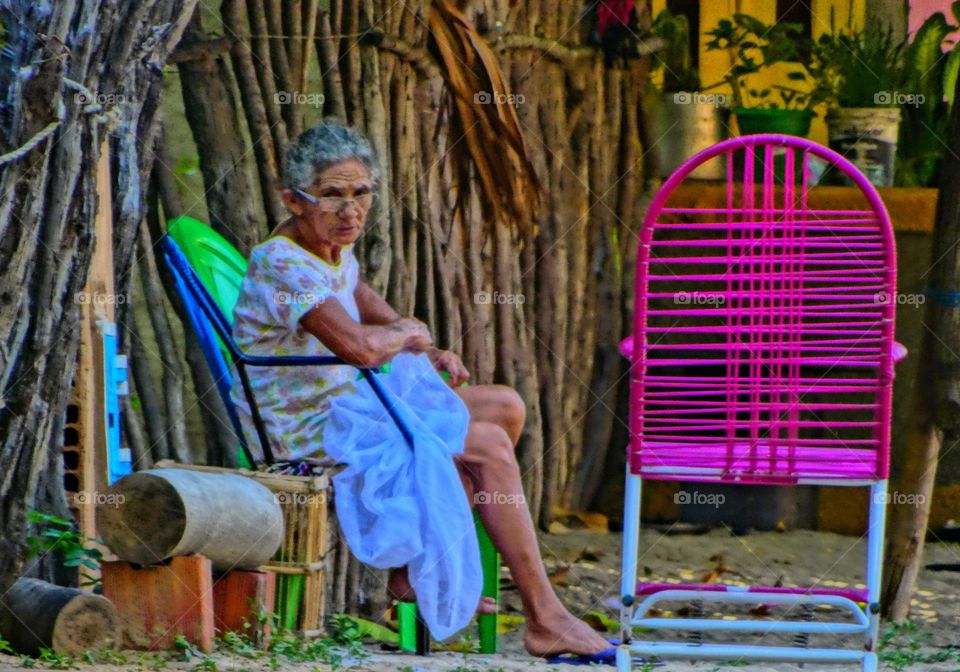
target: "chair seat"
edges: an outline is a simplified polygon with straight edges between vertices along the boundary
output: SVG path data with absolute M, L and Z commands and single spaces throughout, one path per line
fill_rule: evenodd
M 749 441 L 707 443 L 700 439 L 684 444 L 646 440 L 631 450 L 632 472 L 653 480 L 679 480 L 760 484 L 791 484 L 826 481 L 872 481 L 881 479 L 882 457 L 874 442 L 869 440 L 852 440 L 843 445 L 837 445 L 841 441 L 826 439 L 803 441 L 792 447 L 785 442 Z
M 657 582 L 649 582 L 640 580 L 636 585 L 636 595 L 645 596 L 668 590 L 679 590 L 695 592 L 735 592 L 780 594 L 815 595 L 832 595 L 846 598 L 855 602 L 866 603 L 868 598 L 867 590 L 855 588 L 808 587 L 794 587 L 738 586 L 722 584 L 676 584 Z

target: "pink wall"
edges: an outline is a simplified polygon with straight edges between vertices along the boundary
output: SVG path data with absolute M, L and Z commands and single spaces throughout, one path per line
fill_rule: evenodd
M 938 11 L 943 12 L 949 24 L 955 22 L 951 12 L 951 0 L 910 0 L 909 5 L 908 28 L 911 37 L 915 32 L 930 15 Z M 957 37 L 956 33 L 951 37 Z

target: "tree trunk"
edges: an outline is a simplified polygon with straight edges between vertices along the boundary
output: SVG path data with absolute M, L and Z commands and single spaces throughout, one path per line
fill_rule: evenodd
M 0 168 L 0 388 L 3 400 L 0 416 L 0 483 L 0 592 L 5 592 L 21 572 L 26 512 L 33 508 L 42 470 L 51 456 L 61 456 L 61 437 L 54 433 L 65 410 L 79 344 L 79 303 L 73 299 L 83 290 L 94 241 L 92 234 L 97 207 L 96 172 L 101 145 L 111 123 L 118 118 L 126 122 L 112 134 L 117 151 L 115 220 L 117 234 L 128 234 L 128 215 L 142 207 L 140 168 L 148 159 L 137 143 L 140 133 L 149 133 L 163 63 L 179 38 L 196 0 L 121 1 L 105 13 L 95 0 L 38 1 L 30 3 L 3 3 L 0 19 L 5 27 L 5 58 L 17 60 L 0 70 L 0 97 L 4 101 L 2 151 L 21 150 Z
M 228 67 L 223 57 L 208 56 L 184 61 L 178 64 L 186 116 L 199 151 L 199 160 L 204 182 L 205 192 L 200 198 L 205 198 L 210 218 L 210 225 L 245 256 L 258 244 L 266 232 L 255 195 L 255 190 L 245 157 L 247 153 Z M 186 45 L 203 42 L 207 39 L 201 23 L 199 8 L 193 17 L 184 37 Z
M 940 451 L 945 436 L 955 439 L 960 433 L 960 362 L 956 354 L 960 349 L 960 312 L 951 301 L 939 300 L 937 292 L 949 292 L 960 285 L 960 158 L 949 148 L 960 145 L 960 105 L 954 105 L 949 123 L 935 223 L 930 271 L 931 300 L 927 303 L 920 363 L 917 370 L 916 394 L 904 447 L 896 457 L 897 466 L 891 489 L 897 495 L 890 506 L 889 528 L 882 607 L 884 615 L 893 621 L 907 618 L 916 580 L 920 567 Z

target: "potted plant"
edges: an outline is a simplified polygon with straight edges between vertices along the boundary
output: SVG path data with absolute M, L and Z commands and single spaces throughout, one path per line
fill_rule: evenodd
M 903 67 L 903 43 L 895 38 L 890 29 L 875 27 L 850 33 L 832 33 L 821 36 L 816 49 L 816 60 L 819 64 L 818 79 L 824 87 L 831 90 L 832 105 L 827 120 L 830 147 L 852 161 L 876 186 L 889 186 L 893 184 L 894 164 L 901 113 L 900 104 L 909 101 L 914 102 L 913 93 L 901 90 Z
M 748 14 L 738 13 L 731 19 L 722 19 L 715 28 L 707 32 L 711 39 L 706 45 L 708 50 L 724 50 L 730 54 L 732 65 L 722 80 L 705 88 L 707 90 L 726 84 L 731 90 L 731 106 L 741 134 L 776 133 L 804 136 L 808 134 L 814 107 L 825 99 L 825 92 L 814 77 L 814 88 L 805 90 L 781 84 L 763 88 L 754 88 L 749 85 L 749 77 L 781 62 L 795 62 L 803 68 L 787 73 L 787 79 L 794 83 L 808 80 L 806 68 L 811 62 L 814 42 L 803 35 L 802 25 L 795 23 L 779 23 L 768 25 Z
M 655 17 L 650 31 L 663 42 L 663 48 L 654 55 L 651 73 L 662 72 L 662 85 L 650 99 L 656 137 L 661 138 L 657 144 L 661 177 L 667 177 L 683 162 L 698 152 L 727 138 L 725 98 L 722 94 L 705 94 L 700 91 L 700 81 L 698 69 L 692 65 L 690 55 L 690 30 L 687 18 L 664 9 Z M 725 167 L 720 160 L 709 162 L 699 167 L 691 176 L 702 179 L 723 179 Z

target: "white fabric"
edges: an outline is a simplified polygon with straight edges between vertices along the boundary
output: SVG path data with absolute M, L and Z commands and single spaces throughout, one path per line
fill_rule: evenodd
M 328 455 L 349 466 L 333 478 L 337 517 L 349 546 L 359 560 L 379 568 L 407 566 L 419 609 L 433 637 L 442 641 L 467 625 L 474 615 L 482 592 L 482 569 L 472 514 L 452 456 L 463 452 L 470 413 L 460 397 L 439 376 L 426 355 L 400 354 L 393 359 L 389 374 L 378 374 L 378 379 L 396 402 L 397 412 L 405 419 L 414 437 L 414 450 L 409 446 L 367 381 L 357 382 L 357 393 L 333 398 L 322 441 Z

